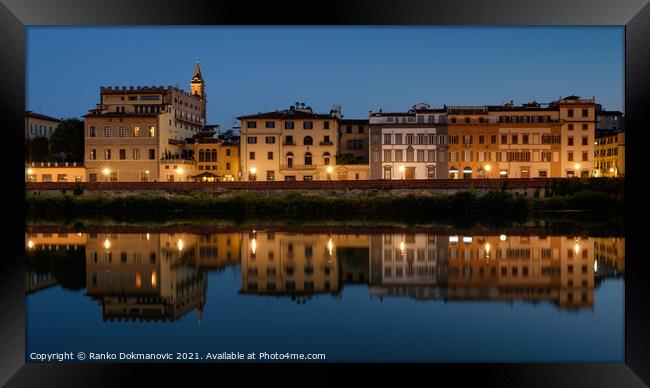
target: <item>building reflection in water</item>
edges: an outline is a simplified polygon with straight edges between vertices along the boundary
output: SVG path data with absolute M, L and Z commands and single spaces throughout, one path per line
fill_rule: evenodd
M 176 320 L 195 309 L 200 322 L 206 300 L 207 271 L 222 271 L 230 265 L 240 265 L 242 279 L 241 294 L 269 297 L 288 297 L 300 304 L 319 294 L 341 298 L 343 286 L 366 285 L 372 298 L 407 297 L 422 300 L 469 301 L 499 300 L 504 301 L 550 302 L 562 309 L 593 308 L 595 288 L 603 278 L 624 276 L 624 238 L 593 238 L 581 236 L 471 235 L 443 235 L 419 233 L 353 234 L 305 234 L 268 230 L 212 234 L 162 233 L 90 233 L 26 233 L 26 249 L 28 260 L 26 292 L 36 292 L 56 284 L 74 289 L 86 289 L 86 294 L 99 302 L 105 320 Z M 64 258 L 76 255 L 75 264 Z

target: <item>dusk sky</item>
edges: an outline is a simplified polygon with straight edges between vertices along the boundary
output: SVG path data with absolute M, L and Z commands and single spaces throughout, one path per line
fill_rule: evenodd
M 195 64 L 199 60 L 206 86 L 208 123 L 230 128 L 238 115 L 285 109 L 297 101 L 304 102 L 318 112 L 328 113 L 332 105 L 341 105 L 344 118 L 367 118 L 369 110 L 406 111 L 415 103 L 426 102 L 433 106 L 501 104 L 512 100 L 517 104 L 532 101 L 549 102 L 563 96 L 595 97 L 607 110 L 624 110 L 624 27 L 403 27 L 102 27 L 27 27 L 27 109 L 56 117 L 80 117 L 99 102 L 99 86 L 127 86 L 176 85 L 188 91 Z

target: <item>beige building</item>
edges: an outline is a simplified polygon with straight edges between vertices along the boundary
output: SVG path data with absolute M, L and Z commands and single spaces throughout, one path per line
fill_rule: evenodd
M 100 87 L 100 103 L 85 116 L 85 164 L 89 181 L 133 182 L 138 181 L 187 181 L 196 171 L 196 163 L 191 153 L 185 150 L 186 140 L 202 130 L 206 124 L 206 99 L 204 82 L 197 62 L 191 85 L 191 93 L 172 86 Z
M 25 111 L 25 140 L 37 137 L 45 137 L 49 139 L 51 137 L 61 120 L 42 114 L 30 111 Z
M 86 170 L 83 164 L 74 162 L 33 162 L 25 165 L 25 182 L 86 182 Z
M 304 180 L 319 180 L 336 179 L 336 160 L 338 139 L 338 120 L 335 115 L 317 114 L 309 107 L 302 106 L 292 106 L 286 110 L 248 115 L 237 117 L 241 122 L 241 163 L 242 181 Z
M 619 177 L 625 175 L 625 132 L 618 132 L 616 133 L 610 133 L 596 138 L 594 155 L 595 159 L 595 170 L 597 176 L 608 177 Z

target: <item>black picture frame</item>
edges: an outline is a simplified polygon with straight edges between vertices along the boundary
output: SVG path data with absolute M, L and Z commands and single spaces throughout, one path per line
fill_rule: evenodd
M 474 381 L 494 386 L 640 387 L 650 383 L 650 325 L 648 320 L 650 287 L 645 277 L 648 266 L 642 245 L 644 216 L 639 210 L 644 209 L 642 146 L 649 129 L 644 121 L 650 88 L 650 8 L 647 0 L 605 0 L 597 2 L 586 0 L 556 0 L 428 1 L 398 1 L 376 0 L 297 2 L 229 2 L 154 0 L 139 1 L 125 0 L 104 1 L 90 0 L 2 0 L 0 7 L 0 83 L 3 92 L 0 107 L 3 112 L 7 148 L 17 150 L 24 124 L 26 25 L 203 25 L 214 24 L 237 25 L 482 25 L 625 25 L 625 109 L 627 133 L 625 230 L 627 254 L 625 288 L 625 364 L 422 364 L 408 366 L 414 371 L 393 373 L 393 369 L 406 365 L 381 365 L 381 374 L 365 365 L 303 365 L 314 383 L 322 384 L 325 380 L 368 383 L 373 379 L 385 380 L 392 375 L 405 384 L 407 376 L 420 376 L 442 382 L 449 378 L 455 383 Z M 216 384 L 227 374 L 245 384 L 252 375 L 273 380 L 283 377 L 289 385 L 296 370 L 295 365 L 260 365 L 261 373 L 244 373 L 244 365 L 102 365 L 25 363 L 24 219 L 17 204 L 24 200 L 24 165 L 20 155 L 14 155 L 4 181 L 6 206 L 17 209 L 15 224 L 6 236 L 11 246 L 0 261 L 1 295 L 0 384 L 11 386 L 72 386 L 81 385 L 108 386 L 151 383 L 151 376 L 164 376 L 167 382 L 196 383 L 196 375 Z M 340 373 L 348 376 L 341 381 Z

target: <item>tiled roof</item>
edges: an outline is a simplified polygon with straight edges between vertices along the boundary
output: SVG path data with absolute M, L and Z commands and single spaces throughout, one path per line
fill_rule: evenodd
M 25 115 L 28 117 L 51 121 L 59 122 L 62 120 L 53 117 L 30 111 L 25 111 Z

